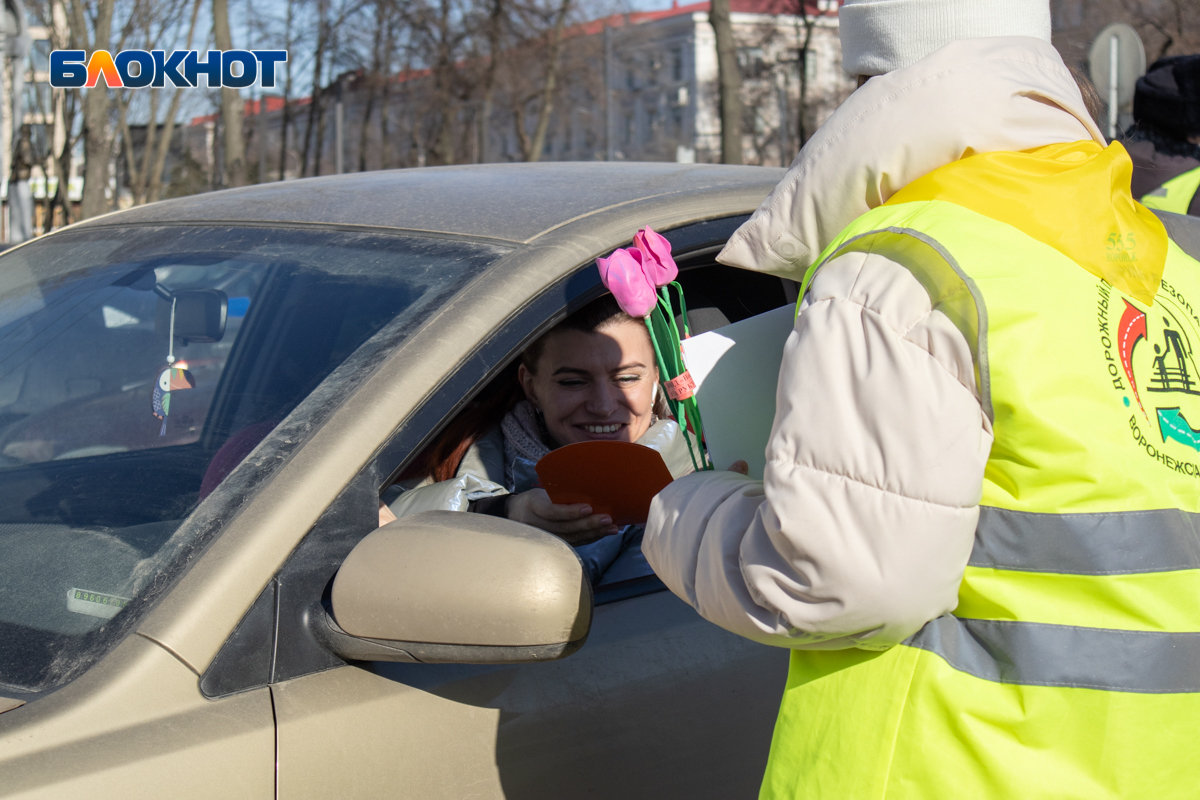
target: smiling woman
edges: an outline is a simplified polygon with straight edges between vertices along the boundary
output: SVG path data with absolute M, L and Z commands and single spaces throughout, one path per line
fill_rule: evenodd
M 396 517 L 434 509 L 471 511 L 506 517 L 556 534 L 577 548 L 594 584 L 626 575 L 616 562 L 640 563 L 641 525 L 619 529 L 607 515 L 597 514 L 586 504 L 554 504 L 538 483 L 534 465 L 551 450 L 573 443 L 597 440 L 636 442 L 659 450 L 674 478 L 692 471 L 691 459 L 678 424 L 671 419 L 658 387 L 659 374 L 646 326 L 624 312 L 608 294 L 577 311 L 528 348 L 522 355 L 517 369 L 461 415 L 431 447 L 403 485 L 407 489 L 389 508 Z M 392 516 L 382 511 L 381 522 Z

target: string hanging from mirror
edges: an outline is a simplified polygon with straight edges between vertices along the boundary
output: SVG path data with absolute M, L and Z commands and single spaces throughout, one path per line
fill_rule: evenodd
M 676 280 L 678 269 L 672 256 L 670 242 L 647 226 L 633 236 L 634 247 L 617 249 L 607 258 L 598 258 L 597 263 L 602 281 L 626 313 L 645 321 L 655 353 L 663 388 L 673 415 L 682 428 L 695 470 L 713 469 L 703 447 L 703 430 L 699 406 L 694 393 L 696 387 L 683 359 L 681 339 L 690 337 L 686 302 L 682 287 Z M 684 331 L 681 337 L 671 294 L 674 288 Z M 693 447 L 692 435 L 697 443 Z
M 154 417 L 162 421 L 159 436 L 165 436 L 172 392 L 194 388 L 196 384 L 194 376 L 184 361 L 177 361 L 174 353 L 176 298 L 172 298 L 170 315 L 168 344 L 167 367 L 160 372 L 153 387 L 152 402 L 152 412 Z

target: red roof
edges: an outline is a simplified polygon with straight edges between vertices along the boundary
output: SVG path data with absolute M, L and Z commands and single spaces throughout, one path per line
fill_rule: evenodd
M 259 114 L 264 100 L 265 100 L 265 112 L 268 113 L 281 110 L 284 104 L 282 96 L 268 95 L 257 101 L 248 99 L 245 103 L 245 109 L 244 114 L 247 116 Z
M 265 97 L 266 112 L 271 113 L 282 109 L 284 102 L 281 96 L 269 95 Z M 252 116 L 259 113 L 262 99 L 258 100 L 244 100 L 244 116 Z M 217 121 L 219 114 L 215 113 L 191 118 L 189 125 L 194 126 Z M 292 105 L 299 105 L 309 102 L 308 98 L 292 100 Z

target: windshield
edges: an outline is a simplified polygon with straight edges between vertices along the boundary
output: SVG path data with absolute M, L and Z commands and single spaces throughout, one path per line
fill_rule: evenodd
M 32 692 L 62 683 L 109 649 L 153 591 L 161 591 L 178 572 L 189 550 L 173 537 L 182 522 L 245 456 L 324 379 L 380 329 L 409 331 L 507 249 L 435 238 L 303 228 L 157 226 L 65 231 L 0 257 L 0 684 Z

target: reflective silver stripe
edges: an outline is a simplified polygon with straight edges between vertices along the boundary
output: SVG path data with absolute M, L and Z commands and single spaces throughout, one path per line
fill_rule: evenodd
M 903 644 L 935 653 L 955 669 L 988 681 L 1011 684 L 1083 688 L 1140 693 L 1200 693 L 1200 633 L 1168 633 L 1125 631 L 1023 622 L 961 619 L 948 615 L 932 620 Z
M 1200 515 L 1173 509 L 1110 513 L 1076 514 L 1045 514 L 1013 511 L 982 506 L 969 566 L 1036 572 L 1087 575 L 1105 575 L 1159 572 L 1200 568 Z

